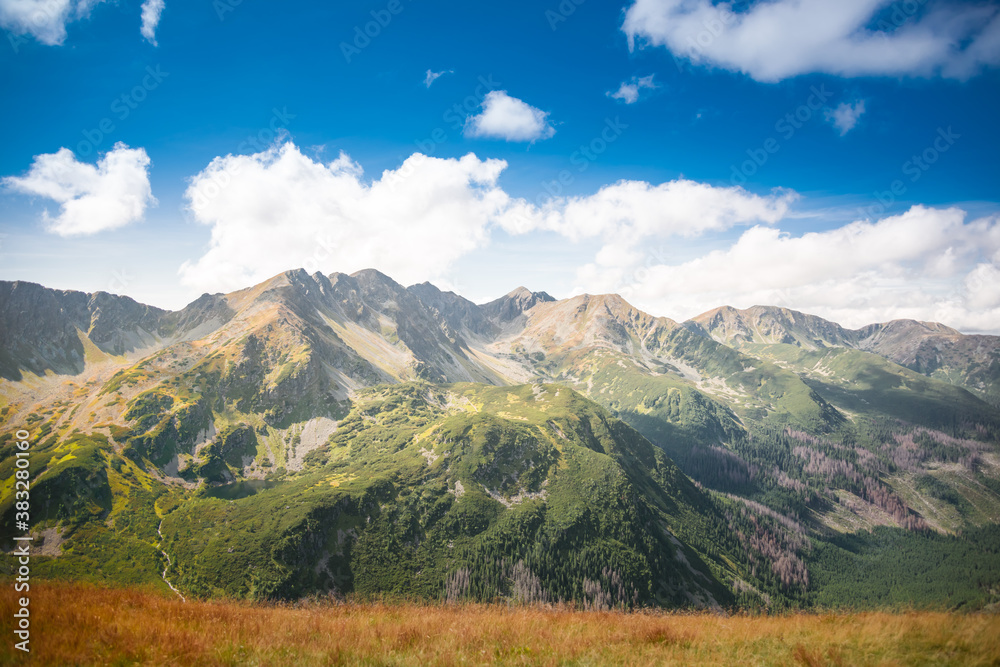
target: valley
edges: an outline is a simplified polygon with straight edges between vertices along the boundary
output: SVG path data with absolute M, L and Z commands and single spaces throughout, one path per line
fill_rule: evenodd
M 204 295 L 181 311 L 166 312 L 114 295 L 56 291 L 27 283 L 0 283 L 0 512 L 7 546 L 13 533 L 14 431 L 31 433 L 32 514 L 37 576 L 112 585 L 144 585 L 192 599 L 294 600 L 317 595 L 359 600 L 388 595 L 434 600 L 578 605 L 589 609 L 678 608 L 763 610 L 916 607 L 992 609 L 1000 602 L 1000 431 L 998 337 L 968 336 L 938 324 L 896 322 L 853 330 L 784 308 L 720 309 L 683 323 L 643 313 L 615 294 L 560 300 L 522 288 L 480 306 L 426 283 L 406 288 L 374 270 L 324 276 L 298 270 L 231 294 Z

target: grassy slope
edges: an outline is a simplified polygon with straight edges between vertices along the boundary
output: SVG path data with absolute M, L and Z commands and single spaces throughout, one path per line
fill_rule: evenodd
M 726 617 L 714 615 L 590 613 L 568 610 L 469 605 L 355 604 L 283 607 L 251 606 L 223 602 L 189 603 L 139 590 L 98 589 L 76 584 L 45 584 L 32 587 L 32 665 L 95 664 L 314 665 L 597 664 L 636 665 L 661 664 L 729 664 L 807 665 L 830 664 L 984 665 L 1000 663 L 1000 620 L 997 616 L 932 613 L 881 613 Z M 0 662 L 11 664 L 23 659 L 8 641 L 0 645 Z M 9 618 L 14 612 L 12 596 L 0 597 L 0 614 Z
M 924 376 L 871 353 L 843 348 L 810 351 L 791 345 L 776 344 L 772 345 L 748 345 L 743 348 L 747 353 L 776 363 L 799 374 L 818 393 L 835 405 L 852 413 L 885 416 L 932 427 L 949 427 L 964 420 L 1000 420 L 1000 412 L 966 390 L 943 381 Z
M 848 483 L 802 467 L 804 461 L 791 453 L 793 447 L 806 448 L 862 465 L 852 450 L 868 450 L 878 461 L 865 474 L 893 491 L 910 507 L 927 517 L 934 529 L 955 532 L 967 529 L 962 539 L 883 528 L 872 538 L 865 534 L 840 536 L 819 525 L 813 549 L 799 552 L 808 562 L 812 582 L 799 601 L 806 605 L 891 607 L 900 604 L 979 607 L 995 602 L 994 588 L 1000 590 L 1000 573 L 994 566 L 998 547 L 969 529 L 996 521 L 995 459 L 991 453 L 975 468 L 931 459 L 914 471 L 897 470 L 890 459 L 897 445 L 890 436 L 875 434 L 869 420 L 884 424 L 897 419 L 951 432 L 973 432 L 975 422 L 992 420 L 995 410 L 965 390 L 915 373 L 869 353 L 843 349 L 809 352 L 792 345 L 746 345 L 744 351 L 760 361 L 753 367 L 730 355 L 670 346 L 668 341 L 658 349 L 667 356 L 686 362 L 705 374 L 698 384 L 665 364 L 644 369 L 625 356 L 608 350 L 547 361 L 553 367 L 560 360 L 578 389 L 609 408 L 663 448 L 698 480 L 719 482 L 718 472 L 732 463 L 736 478 L 745 473 L 749 478 L 719 487 L 802 517 L 830 515 L 826 525 L 861 526 L 871 531 L 882 520 L 894 526 L 895 520 L 855 495 L 863 514 L 825 499 L 824 489 Z M 790 439 L 787 447 L 764 448 L 759 436 L 747 442 L 741 427 L 790 427 L 824 435 L 824 445 Z M 715 454 L 705 457 L 705 447 L 729 447 L 730 459 Z M 780 468 L 794 478 L 777 485 L 771 471 Z M 703 381 L 708 373 L 726 379 L 724 384 Z M 897 558 L 906 558 L 908 567 L 898 572 Z M 800 483 L 805 485 L 801 494 L 786 487 Z M 874 512 L 874 523 L 863 513 Z
M 202 595 L 226 594 L 251 597 L 293 597 L 319 588 L 366 593 L 409 592 L 439 598 L 448 576 L 465 567 L 472 573 L 468 595 L 479 598 L 511 595 L 511 567 L 521 560 L 551 598 L 586 600 L 585 578 L 615 590 L 611 604 L 658 601 L 677 605 L 712 598 L 724 604 L 730 597 L 718 580 L 728 563 L 705 555 L 717 536 L 704 532 L 720 522 L 709 503 L 662 453 L 626 426 L 571 390 L 527 385 L 508 389 L 459 384 L 448 388 L 412 383 L 364 391 L 327 446 L 311 454 L 306 471 L 275 487 L 231 502 L 205 496 L 186 504 L 165 518 L 166 550 L 177 557 L 172 575 L 181 588 Z M 691 545 L 679 554 L 664 529 Z
M 362 395 L 329 448 L 314 453 L 305 472 L 283 479 L 262 494 L 248 485 L 192 496 L 156 482 L 149 464 L 165 462 L 174 452 L 162 426 L 174 418 L 186 447 L 204 424 L 207 405 L 220 431 L 245 423 L 262 432 L 257 459 L 268 441 L 278 468 L 288 460 L 276 426 L 322 413 L 342 417 L 344 405 L 328 401 L 312 381 L 304 394 L 291 369 L 308 368 L 308 349 L 298 340 L 272 340 L 280 355 L 266 363 L 255 358 L 248 337 L 209 357 L 184 344 L 124 369 L 104 386 L 103 397 L 132 415 L 132 433 L 110 424 L 101 428 L 126 446 L 123 458 L 101 432 L 86 436 L 67 427 L 76 409 L 70 402 L 51 404 L 24 424 L 39 436 L 32 461 L 43 518 L 70 534 L 62 558 L 39 561 L 40 573 L 102 581 L 144 582 L 163 587 L 158 523 L 163 517 L 168 551 L 177 552 L 171 576 L 199 594 L 292 595 L 327 586 L 372 593 L 413 587 L 431 597 L 441 594 L 442 581 L 464 566 L 484 571 L 508 558 L 528 559 L 533 576 L 544 570 L 561 597 L 582 595 L 581 578 L 602 579 L 597 564 L 610 562 L 649 597 L 675 602 L 684 598 L 683 590 L 653 581 L 701 580 L 681 565 L 672 543 L 639 535 L 638 526 L 665 525 L 694 550 L 684 556 L 710 581 L 745 575 L 743 560 L 719 533 L 718 510 L 706 504 L 675 468 L 642 445 L 621 446 L 609 420 L 580 398 L 547 407 L 562 416 L 555 420 L 528 396 L 532 389 L 452 388 L 452 407 L 404 398 L 407 390 Z M 630 341 L 655 355 L 638 359 L 607 350 L 551 356 L 543 361 L 549 375 L 575 378 L 575 387 L 631 424 L 683 464 L 691 449 L 721 444 L 733 450 L 744 426 L 792 427 L 838 439 L 859 434 L 830 404 L 852 417 L 896 417 L 947 429 L 964 418 L 989 416 L 991 409 L 968 393 L 901 368 L 874 355 L 850 350 L 809 352 L 785 345 L 747 346 L 760 360 L 681 330 L 662 329 L 653 339 Z M 1000 497 L 994 477 L 950 464 L 884 479 L 915 509 L 940 514 L 938 524 L 949 530 L 995 521 Z M 759 480 L 736 490 L 780 509 L 801 507 L 801 501 L 787 502 L 788 489 L 762 486 Z M 510 562 L 470 586 L 474 595 L 509 594 Z M 0 434 L 0 479 L 6 480 L 0 512 L 9 519 L 12 475 L 9 439 Z M 505 448 L 549 465 L 553 475 L 533 476 L 496 452 Z M 785 461 L 750 457 L 764 451 L 750 443 L 740 454 L 762 469 Z M 516 544 L 561 539 L 552 552 L 530 553 Z M 796 479 L 821 490 L 830 480 L 800 472 Z M 264 391 L 288 385 L 281 403 L 265 400 Z M 523 492 L 530 496 L 508 509 L 482 487 L 506 501 Z M 264 413 L 291 408 L 279 421 Z M 657 566 L 649 556 L 658 548 L 665 556 Z M 550 561 L 569 561 L 567 575 Z M 462 482 L 468 492 L 458 500 L 456 482 Z M 306 534 L 323 534 L 319 542 L 301 539 Z
M 873 420 L 883 424 L 919 425 L 985 441 L 985 452 L 993 452 L 974 469 L 941 462 L 928 462 L 925 469 L 913 472 L 898 471 L 887 477 L 887 481 L 906 502 L 927 517 L 937 529 L 954 532 L 968 526 L 994 522 L 1000 517 L 1000 500 L 991 481 L 1000 476 L 997 466 L 995 437 L 1000 430 L 1000 411 L 963 388 L 919 374 L 871 353 L 842 348 L 808 351 L 793 345 L 743 345 L 744 351 L 775 363 L 800 375 L 816 392 L 851 418 L 851 424 L 839 429 L 861 444 L 866 444 L 863 425 Z M 875 441 L 872 451 L 883 445 Z
M 472 580 L 456 595 L 481 599 L 525 596 L 609 606 L 625 604 L 729 604 L 732 598 L 723 581 L 749 576 L 734 543 L 728 544 L 717 510 L 657 448 L 601 408 L 569 389 L 534 385 L 507 388 L 409 383 L 363 391 L 329 443 L 307 457 L 305 470 L 269 481 L 189 491 L 159 483 L 147 459 L 131 460 L 127 447 L 119 453 L 106 436 L 62 433 L 36 445 L 32 457 L 34 526 L 59 526 L 65 541 L 59 558 L 37 557 L 38 575 L 166 587 L 159 574 L 166 565 L 161 548 L 172 557 L 168 577 L 189 595 L 293 598 L 319 590 L 370 594 L 407 592 L 437 599 L 445 593 L 445 582 L 464 569 Z M 147 412 L 151 423 L 177 404 L 147 393 L 130 402 L 142 430 Z M 12 497 L 7 493 L 0 510 L 10 515 Z

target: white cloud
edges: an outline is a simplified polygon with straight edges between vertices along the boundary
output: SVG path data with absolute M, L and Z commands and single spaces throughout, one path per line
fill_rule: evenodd
M 754 195 L 739 187 L 721 187 L 680 179 L 655 186 L 646 182 L 624 181 L 602 188 L 591 196 L 552 199 L 541 208 L 520 200 L 514 201 L 497 221 L 508 233 L 522 234 L 540 230 L 556 232 L 573 241 L 600 239 L 602 246 L 592 262 L 581 266 L 578 272 L 578 281 L 582 291 L 593 293 L 617 292 L 626 284 L 635 267 L 641 265 L 650 247 L 676 242 L 676 237 L 692 238 L 727 230 L 740 225 L 773 224 L 784 218 L 790 206 L 798 197 L 794 192 L 779 189 L 766 196 Z
M 151 192 L 148 170 L 151 161 L 143 148 L 131 149 L 120 141 L 94 165 L 78 161 L 70 149 L 62 148 L 56 153 L 36 156 L 28 173 L 22 177 L 7 177 L 2 180 L 4 185 L 14 190 L 51 199 L 60 204 L 61 212 L 53 218 L 46 209 L 43 213 L 43 220 L 50 231 L 62 236 L 85 235 L 121 227 L 130 223 L 142 220 L 146 207 L 157 203 Z
M 469 137 L 497 138 L 509 141 L 533 141 L 550 138 L 556 132 L 548 120 L 549 114 L 518 99 L 510 96 L 503 90 L 495 90 L 488 93 L 483 100 L 481 113 L 467 119 L 465 127 L 465 135 Z
M 1000 331 L 1000 216 L 969 221 L 964 210 L 915 207 L 901 215 L 794 235 L 782 229 L 783 223 L 800 216 L 798 195 L 782 189 L 761 196 L 736 187 L 719 187 L 682 179 L 660 184 L 622 180 L 587 196 L 556 198 L 541 206 L 508 195 L 497 185 L 506 162 L 467 155 L 459 159 L 438 159 L 417 153 L 372 180 L 345 154 L 326 165 L 306 156 L 290 143 L 255 155 L 219 157 L 192 179 L 186 194 L 194 219 L 211 227 L 211 245 L 202 256 L 181 266 L 182 283 L 201 291 L 236 290 L 296 266 L 325 273 L 375 267 L 405 284 L 429 280 L 447 285 L 460 258 L 475 258 L 499 230 L 528 239 L 556 236 L 565 239 L 561 265 L 575 255 L 573 293 L 620 293 L 645 311 L 682 320 L 723 304 L 744 307 L 761 304 L 785 306 L 820 315 L 852 327 L 895 318 L 936 320 L 967 331 Z
M 18 35 L 31 35 L 42 44 L 51 45 L 61 45 L 66 37 L 66 25 L 74 20 L 86 18 L 95 5 L 99 4 L 104 0 L 0 0 L 0 27 Z
M 498 221 L 510 233 L 524 233 L 538 229 L 554 231 L 573 239 L 600 237 L 610 242 L 639 244 L 644 238 L 676 236 L 694 237 L 709 231 L 721 231 L 737 225 L 762 222 L 770 225 L 784 217 L 790 203 L 798 197 L 795 193 L 780 189 L 765 197 L 752 194 L 739 187 L 718 187 L 679 178 L 656 186 L 644 181 L 622 181 L 602 188 L 594 195 L 565 198 L 554 198 L 540 208 L 520 200 L 513 203 Z
M 424 83 L 427 88 L 430 88 L 433 83 L 439 78 L 444 75 L 453 73 L 453 70 L 445 70 L 438 72 L 433 72 L 430 68 L 426 72 Z
M 997 311 L 1000 307 L 1000 266 L 996 263 L 980 263 L 964 278 L 964 287 L 967 294 L 967 306 L 981 311 Z
M 367 181 L 360 166 L 345 155 L 325 165 L 302 154 L 293 143 L 253 155 L 219 157 L 192 179 L 185 196 L 195 220 L 212 226 L 212 244 L 204 256 L 181 267 L 182 282 L 209 291 L 241 288 L 293 267 L 303 266 L 312 271 L 349 271 L 374 266 L 404 283 L 442 278 L 456 259 L 486 244 L 494 227 L 516 234 L 548 230 L 575 240 L 597 238 L 605 241 L 604 263 L 627 263 L 644 239 L 677 236 L 691 237 L 741 224 L 772 223 L 780 219 L 797 195 L 781 190 L 763 198 L 735 187 L 719 188 L 682 179 L 656 186 L 643 182 L 625 181 L 603 188 L 592 196 L 556 199 L 542 208 L 508 196 L 496 183 L 507 163 L 497 160 L 481 160 L 471 153 L 458 160 L 431 158 L 418 153 L 409 157 L 398 169 L 386 171 L 377 180 Z
M 629 81 L 622 83 L 616 92 L 608 91 L 606 94 L 611 98 L 620 100 L 627 104 L 633 104 L 639 100 L 640 94 L 643 89 L 654 89 L 658 88 L 654 81 L 654 75 L 649 75 L 644 77 L 637 77 L 633 76 Z
M 633 49 L 637 42 L 666 47 L 677 59 L 744 73 L 759 81 L 772 82 L 804 74 L 819 72 L 848 77 L 865 76 L 940 76 L 965 79 L 985 67 L 1000 64 L 1000 7 L 992 3 L 927 1 L 923 11 L 918 11 L 923 2 L 899 2 L 889 8 L 887 0 L 776 0 L 752 3 L 745 11 L 735 11 L 731 3 L 715 3 L 711 0 L 636 0 L 626 13 L 622 28 Z
M 148 41 L 155 46 L 157 46 L 155 34 L 161 15 L 165 5 L 163 0 L 145 0 L 142 5 L 141 10 L 141 35 Z
M 365 180 L 361 167 L 345 155 L 325 165 L 302 154 L 295 145 L 288 143 L 254 155 L 218 157 L 192 179 L 186 193 L 194 219 L 212 227 L 210 249 L 198 260 L 186 263 L 179 269 L 183 283 L 208 291 L 239 289 L 294 267 L 327 273 L 334 271 L 350 272 L 369 267 L 377 268 L 405 284 L 441 278 L 456 259 L 487 243 L 489 222 L 509 201 L 495 183 L 507 163 L 499 160 L 480 160 L 472 153 L 459 159 L 440 159 L 414 153 L 398 169 L 385 171 L 374 181 Z
M 841 137 L 845 135 L 856 126 L 857 122 L 865 112 L 865 100 L 859 100 L 853 104 L 847 103 L 841 103 L 834 109 L 827 109 L 825 112 L 825 117 L 827 121 L 832 123 L 840 132 Z
M 718 306 L 779 305 L 822 316 L 851 327 L 898 318 L 938 321 L 966 330 L 1000 330 L 1000 255 L 1000 217 L 965 222 L 966 213 L 958 208 L 936 209 L 915 206 L 905 213 L 875 222 L 854 222 L 838 228 L 793 236 L 776 228 L 756 226 L 748 230 L 732 245 L 680 263 L 664 262 L 662 250 L 634 258 L 626 265 L 602 266 L 598 262 L 581 268 L 578 275 L 580 290 L 593 290 L 591 285 L 606 286 L 611 279 L 620 281 L 611 286 L 642 308 L 682 320 Z

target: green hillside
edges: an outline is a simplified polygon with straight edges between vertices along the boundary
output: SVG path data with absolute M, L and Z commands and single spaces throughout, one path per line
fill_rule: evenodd
M 931 427 L 948 427 L 963 422 L 988 422 L 1000 424 L 1000 411 L 968 391 L 955 385 L 917 373 L 874 354 L 853 349 L 839 348 L 811 351 L 793 345 L 776 344 L 772 345 L 747 345 L 742 348 L 747 354 L 773 362 L 800 375 L 807 384 L 830 403 L 849 413 L 886 416 Z
M 71 369 L 48 338 L 35 350 L 27 331 L 17 331 L 17 378 L 0 379 L 0 542 L 9 548 L 15 535 L 15 429 L 30 431 L 31 525 L 36 576 L 153 586 L 190 597 L 291 600 L 317 595 L 575 603 L 588 608 L 656 606 L 759 609 L 916 603 L 977 609 L 995 604 L 994 527 L 1000 523 L 1000 411 L 971 392 L 852 346 L 873 341 L 902 355 L 913 331 L 922 345 L 950 336 L 953 360 L 980 344 L 940 325 L 896 323 L 853 332 L 793 311 L 720 309 L 704 322 L 680 324 L 643 313 L 613 294 L 557 300 L 521 288 L 482 307 L 426 284 L 405 288 L 375 270 L 325 276 L 292 271 L 240 292 L 203 297 L 182 311 L 167 314 L 124 301 L 115 328 L 133 346 L 100 348 L 73 323 L 87 314 L 58 310 L 59 296 L 38 286 L 0 309 L 32 309 L 93 353 Z M 900 552 L 914 565 L 900 575 L 890 565 Z M 928 576 L 944 582 L 917 593 Z
M 101 439 L 64 445 L 53 456 L 72 448 L 80 463 L 66 470 L 56 465 L 38 479 L 40 488 L 50 476 L 70 488 L 71 476 L 86 477 L 86 493 L 71 502 L 64 497 L 51 521 L 63 520 L 63 555 L 44 561 L 38 569 L 48 575 L 120 581 L 155 581 L 164 563 L 159 548 L 172 558 L 167 577 L 186 594 L 261 599 L 298 597 L 312 592 L 466 597 L 483 600 L 505 597 L 575 601 L 600 607 L 649 604 L 716 606 L 733 602 L 727 583 L 737 576 L 747 577 L 736 548 L 726 549 L 716 508 L 664 455 L 636 432 L 568 388 L 534 384 L 510 388 L 406 383 L 363 391 L 329 443 L 308 455 L 305 468 L 271 485 L 243 483 L 173 493 Z M 95 568 L 95 550 L 110 558 Z M 118 574 L 119 560 L 129 562 L 124 573 Z M 161 517 L 162 544 L 156 532 Z

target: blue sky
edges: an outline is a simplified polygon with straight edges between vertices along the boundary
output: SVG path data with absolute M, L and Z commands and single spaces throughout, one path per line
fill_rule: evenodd
M 0 0 L 0 85 L 5 142 L 0 158 L 0 280 L 32 280 L 52 287 L 119 292 L 161 307 L 178 308 L 202 293 L 235 289 L 297 265 L 327 273 L 373 266 L 406 284 L 428 280 L 481 303 L 521 284 L 559 296 L 614 291 L 654 314 L 683 319 L 718 305 L 777 304 L 823 315 L 853 326 L 902 316 L 942 321 L 967 331 L 1000 331 L 1000 235 L 996 156 L 1000 150 L 1000 7 L 996 3 L 858 0 L 837 5 L 816 0 L 724 3 L 696 0 L 433 3 L 416 0 L 322 3 L 29 0 Z

